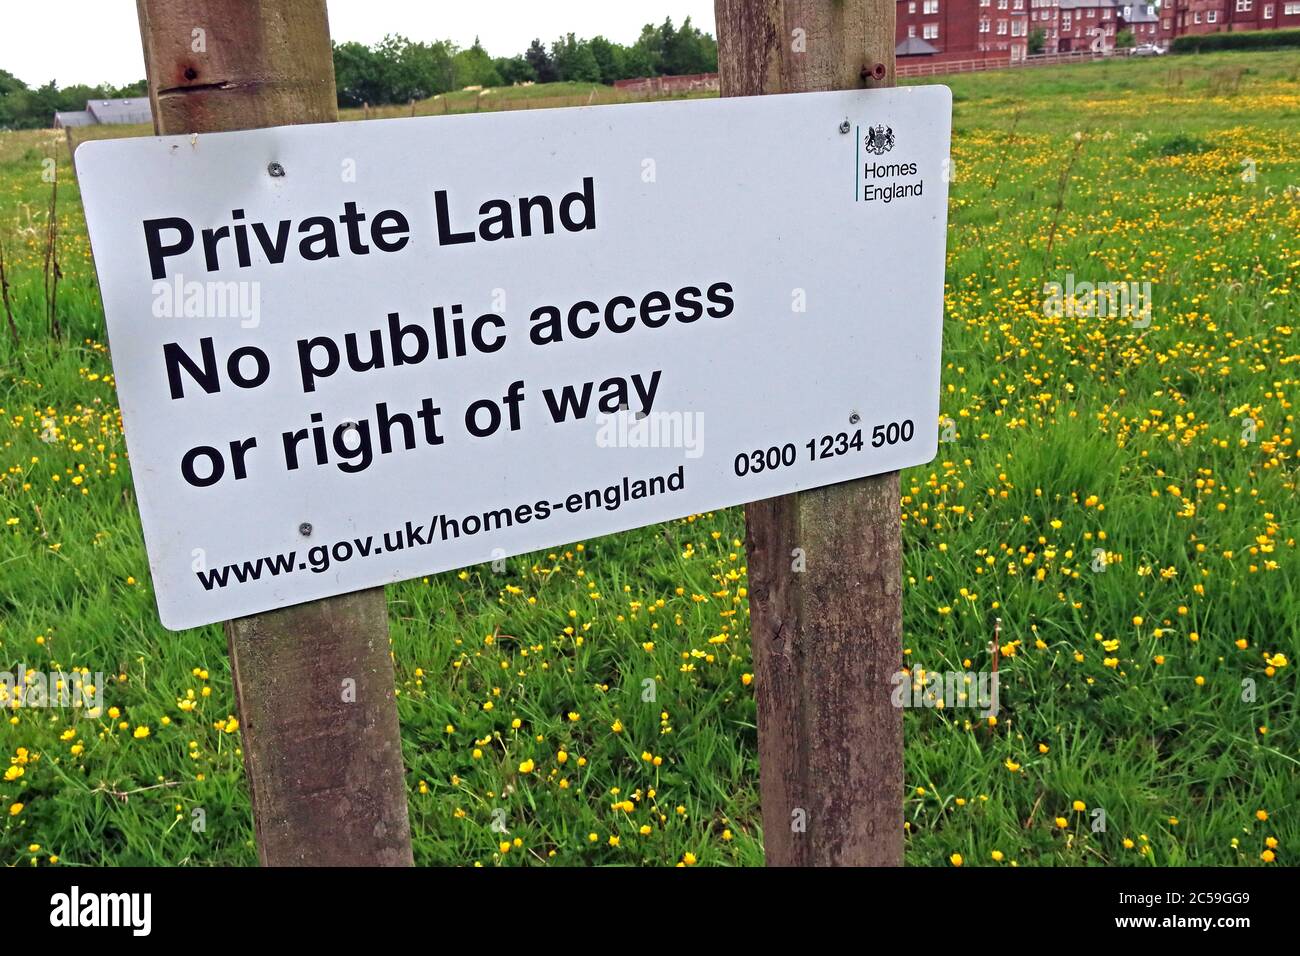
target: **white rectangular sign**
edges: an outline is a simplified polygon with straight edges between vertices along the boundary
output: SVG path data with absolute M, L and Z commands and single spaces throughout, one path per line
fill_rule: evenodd
M 194 626 L 929 461 L 936 454 L 951 97 L 937 86 L 283 127 L 234 133 L 86 142 L 76 156 L 159 611 L 167 628 Z

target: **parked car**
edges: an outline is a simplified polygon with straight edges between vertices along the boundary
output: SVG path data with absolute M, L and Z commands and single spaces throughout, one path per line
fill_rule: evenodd
M 1149 43 L 1145 43 L 1137 46 L 1132 50 L 1132 55 L 1137 56 L 1156 56 L 1163 55 L 1166 51 L 1157 45 Z

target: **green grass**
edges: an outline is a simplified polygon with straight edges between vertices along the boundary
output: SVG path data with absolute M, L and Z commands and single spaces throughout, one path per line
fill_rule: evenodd
M 1300 64 L 1283 52 L 1118 61 L 951 77 L 955 103 L 943 408 L 956 433 L 933 464 L 903 473 L 905 667 L 920 670 L 987 669 L 994 618 L 1002 618 L 1001 711 L 995 727 L 955 704 L 906 712 L 907 862 L 1008 865 L 1259 865 L 1269 836 L 1284 865 L 1299 854 L 1296 661 L 1300 654 L 1293 408 L 1300 228 Z M 390 616 L 417 863 L 643 863 L 760 864 L 762 856 L 741 511 L 735 509 L 511 560 L 504 576 L 482 567 L 389 587 Z M 61 137 L 0 134 L 0 224 L 23 341 L 16 350 L 0 332 L 0 664 L 106 672 L 105 713 L 94 720 L 51 709 L 10 710 L 0 744 L 24 773 L 0 784 L 0 859 L 7 863 L 229 864 L 255 861 L 224 638 L 215 625 L 173 635 L 157 623 L 120 430 L 93 269 Z M 1154 305 L 1149 329 L 1120 318 L 1052 317 L 1043 313 L 1043 284 L 1075 281 L 1152 281 Z M 42 329 L 41 242 L 48 188 L 40 173 L 43 156 L 59 159 L 65 341 L 53 344 Z M 517 845 L 502 855 L 491 812 L 499 807 Z M 539 103 L 583 93 L 532 88 Z M 1105 832 L 1091 832 L 1094 809 L 1105 810 Z M 656 679 L 657 699 L 641 700 L 646 677 Z M 190 827 L 195 808 L 207 815 L 202 833 Z
M 693 92 L 665 97 L 655 97 L 599 84 L 579 82 L 564 82 L 487 89 L 482 91 L 461 90 L 435 96 L 409 104 L 392 104 L 341 109 L 338 116 L 344 121 L 482 112 L 573 107 L 637 102 L 652 98 L 688 99 L 717 94 Z M 74 146 L 87 140 L 152 135 L 152 128 L 146 125 L 76 127 L 71 132 Z

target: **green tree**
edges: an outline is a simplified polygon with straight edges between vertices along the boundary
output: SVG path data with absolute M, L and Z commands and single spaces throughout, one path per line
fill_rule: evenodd
M 0 129 L 22 128 L 27 125 L 26 121 L 28 114 L 30 92 L 25 83 L 6 71 L 0 70 Z
M 545 47 L 540 40 L 535 38 L 524 55 L 525 59 L 533 69 L 537 82 L 542 83 L 554 82 L 557 77 L 555 66 Z
M 649 23 L 642 28 L 640 36 L 629 51 L 629 69 L 635 64 L 636 72 L 631 73 L 632 76 L 654 76 L 660 74 L 663 57 L 661 31 Z
M 602 79 L 602 72 L 598 62 L 589 44 L 585 42 L 581 42 L 573 51 L 569 77 L 572 81 L 599 83 Z
M 699 49 L 701 54 L 697 72 L 713 73 L 718 71 L 718 47 L 716 39 L 710 34 L 703 32 L 700 36 Z
M 679 29 L 672 31 L 670 19 L 659 29 L 663 42 L 662 53 L 662 68 L 664 73 L 670 75 L 685 75 L 717 71 L 717 52 L 716 43 L 711 36 L 696 29 L 688 16 Z
M 577 39 L 572 32 L 554 41 L 551 48 L 551 57 L 554 63 L 557 79 L 562 81 L 585 82 L 600 82 L 601 76 L 600 68 L 587 41 Z
M 455 48 L 449 41 L 417 42 L 400 35 L 388 35 L 373 50 L 380 63 L 381 88 L 379 98 L 374 102 L 397 103 L 424 99 L 435 94 L 446 92 L 454 88 L 455 80 L 454 58 Z
M 590 40 L 588 44 L 599 69 L 601 83 L 610 84 L 627 76 L 624 72 L 626 52 L 622 46 L 598 35 Z
M 355 107 L 367 103 L 378 103 L 384 100 L 382 68 L 377 54 L 364 44 L 352 41 L 334 44 L 333 57 L 338 105 L 346 107 Z
M 70 101 L 60 97 L 60 92 L 55 82 L 52 80 L 42 86 L 29 90 L 24 100 L 24 116 L 20 118 L 19 125 L 28 128 L 38 128 L 52 126 L 54 112 L 68 109 L 80 110 L 85 108 L 85 97 L 79 101 Z
M 148 96 L 148 84 L 147 79 L 142 78 L 132 83 L 119 88 L 117 95 L 125 97 Z
M 1135 47 L 1135 35 L 1131 29 L 1125 28 L 1116 35 L 1115 46 L 1118 49 L 1129 49 Z
M 632 78 L 647 77 L 655 75 L 654 61 L 648 50 L 638 44 L 626 49 L 623 60 L 623 78 Z
M 455 72 L 455 85 L 459 88 L 475 85 L 486 87 L 503 85 L 504 81 L 494 62 L 476 37 L 472 46 L 455 54 L 454 60 Z
M 1027 50 L 1030 55 L 1036 55 L 1040 54 L 1044 51 L 1046 39 L 1046 31 L 1041 28 L 1036 28 L 1029 33 L 1027 44 Z
M 494 65 L 504 84 L 510 85 L 528 82 L 536 81 L 537 77 L 536 73 L 532 66 L 524 56 L 520 54 L 509 58 L 502 57 L 494 60 Z

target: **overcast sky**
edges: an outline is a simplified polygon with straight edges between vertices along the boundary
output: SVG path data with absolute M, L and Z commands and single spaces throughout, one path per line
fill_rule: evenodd
M 588 37 L 598 34 L 623 43 L 633 42 L 645 22 L 660 23 L 669 15 L 677 25 L 688 15 L 701 30 L 715 34 L 713 0 L 328 0 L 331 34 L 336 41 L 352 40 L 373 43 L 388 33 L 400 33 L 419 40 L 448 39 L 468 47 L 477 35 L 493 57 L 522 52 L 534 36 L 548 44 L 563 32 Z M 34 87 L 53 79 L 61 86 L 77 83 L 122 85 L 144 77 L 135 0 L 0 0 L 0 67 Z

